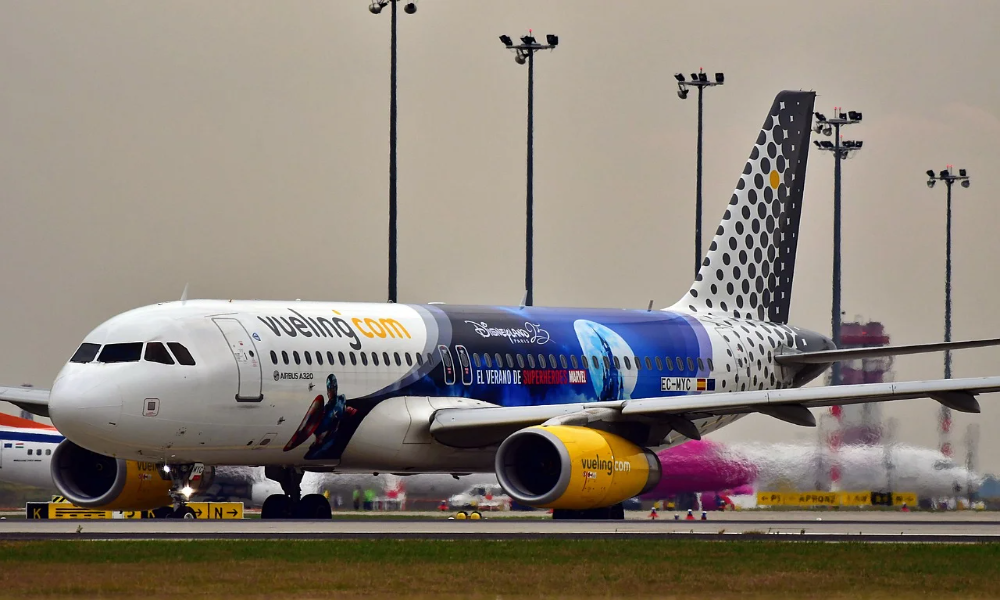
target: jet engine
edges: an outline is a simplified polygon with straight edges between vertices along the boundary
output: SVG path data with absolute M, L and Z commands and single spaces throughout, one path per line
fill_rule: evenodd
M 53 453 L 51 464 L 53 481 L 61 493 L 76 506 L 112 510 L 142 510 L 153 509 L 169 505 L 173 502 L 169 494 L 173 484 L 169 476 L 162 472 L 156 464 L 108 457 L 87 450 L 65 439 L 57 447 Z
M 499 447 L 495 461 L 495 470 L 500 484 L 515 501 L 530 506 L 559 509 L 584 510 L 611 506 L 652 489 L 659 482 L 661 471 L 660 461 L 652 451 L 638 446 L 617 435 L 586 427 L 557 425 L 528 427 L 511 434 Z

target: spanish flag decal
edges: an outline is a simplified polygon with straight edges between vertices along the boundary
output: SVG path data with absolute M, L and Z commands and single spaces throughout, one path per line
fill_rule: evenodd
M 708 379 L 700 378 L 697 379 L 696 390 L 699 391 L 715 391 L 715 379 Z

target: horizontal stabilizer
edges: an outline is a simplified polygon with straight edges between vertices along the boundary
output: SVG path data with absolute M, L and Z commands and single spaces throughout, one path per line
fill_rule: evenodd
M 828 364 L 841 361 L 934 352 L 993 346 L 1000 345 L 1000 338 L 949 342 L 941 342 L 920 344 L 829 350 L 813 352 L 786 354 L 777 355 L 775 359 L 780 364 Z

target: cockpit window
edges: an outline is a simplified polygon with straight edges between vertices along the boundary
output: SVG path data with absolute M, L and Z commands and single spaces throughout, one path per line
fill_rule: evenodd
M 141 359 L 143 343 L 139 342 L 108 344 L 103 347 L 98 358 L 98 362 L 107 363 L 138 362 Z
M 147 342 L 144 354 L 144 359 L 149 362 L 159 363 L 169 365 L 173 365 L 174 361 L 161 342 Z
M 77 363 L 88 363 L 93 361 L 96 357 L 100 349 L 100 344 L 83 343 L 74 354 L 70 360 L 70 362 Z
M 179 343 L 175 342 L 168 342 L 167 345 L 176 358 L 178 363 L 181 365 L 190 366 L 194 366 L 196 363 L 192 356 L 186 347 Z

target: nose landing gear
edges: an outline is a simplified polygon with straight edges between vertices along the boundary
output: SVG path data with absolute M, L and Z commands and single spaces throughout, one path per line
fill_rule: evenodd
M 174 502 L 172 509 L 166 507 L 160 512 L 165 518 L 188 519 L 196 519 L 195 511 L 186 505 L 193 494 L 211 484 L 215 472 L 211 467 L 207 468 L 201 463 L 178 465 L 165 465 L 162 470 L 169 475 L 173 482 L 173 487 L 170 494 Z
M 308 494 L 301 497 L 301 481 L 303 476 L 302 472 L 294 468 L 286 467 L 265 467 L 265 476 L 281 485 L 284 494 L 275 494 L 268 497 L 263 504 L 261 512 L 261 519 L 319 519 L 328 520 L 332 518 L 332 511 L 328 501 L 322 494 Z

